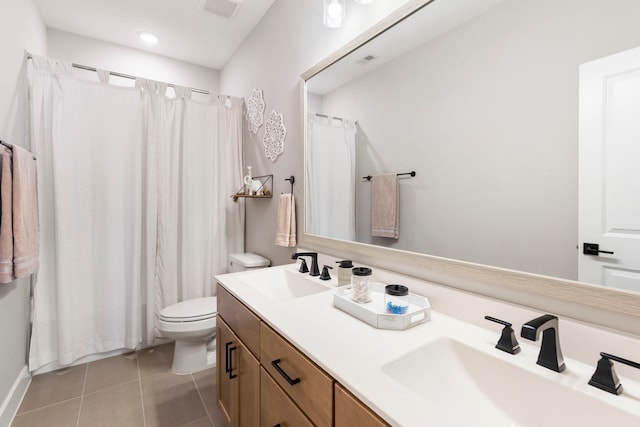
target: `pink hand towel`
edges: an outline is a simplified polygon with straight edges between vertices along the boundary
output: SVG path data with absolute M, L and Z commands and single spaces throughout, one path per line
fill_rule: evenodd
M 280 194 L 277 216 L 277 223 L 275 243 L 276 245 L 288 247 L 296 247 L 296 230 L 295 207 L 295 200 L 293 194 Z
M 395 174 L 372 176 L 371 203 L 372 210 L 371 213 L 371 236 L 377 236 L 398 239 L 399 235 L 399 199 L 398 176 Z
M 11 160 L 12 152 L 7 148 L 2 148 L 1 152 L 0 171 L 0 283 L 8 283 L 14 280 L 13 269 L 13 238 L 12 215 L 12 183 Z
M 39 238 L 36 179 L 36 163 L 31 152 L 14 145 L 13 150 L 13 206 L 14 272 L 16 278 L 28 276 L 36 272 L 39 266 Z

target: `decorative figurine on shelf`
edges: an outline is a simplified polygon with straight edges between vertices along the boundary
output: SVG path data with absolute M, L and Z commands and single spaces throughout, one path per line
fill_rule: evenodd
M 253 182 L 252 173 L 252 168 L 251 166 L 247 166 L 248 173 L 244 176 L 244 180 L 243 180 L 245 187 L 245 191 L 247 195 L 252 195 L 252 186 Z
M 244 184 L 244 194 L 248 196 L 261 196 L 265 195 L 263 187 L 264 187 L 263 182 L 258 179 L 253 179 L 252 174 L 252 166 L 247 166 L 248 171 L 243 180 Z
M 263 196 L 264 195 L 262 182 L 259 180 L 252 180 L 251 187 L 251 195 L 259 196 Z

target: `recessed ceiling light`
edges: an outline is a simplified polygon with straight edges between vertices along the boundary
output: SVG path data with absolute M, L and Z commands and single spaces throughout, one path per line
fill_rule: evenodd
M 159 41 L 159 37 L 153 33 L 152 33 L 148 31 L 138 31 L 138 34 L 137 32 L 139 38 L 146 43 L 151 44 L 157 44 Z

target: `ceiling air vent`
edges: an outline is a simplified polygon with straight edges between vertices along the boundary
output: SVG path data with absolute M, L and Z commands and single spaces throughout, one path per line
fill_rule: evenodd
M 231 19 L 234 17 L 238 10 L 242 0 L 201 0 L 200 5 L 200 9 L 207 12 L 211 13 L 224 18 Z
M 373 61 L 377 59 L 379 59 L 375 56 L 370 54 L 357 61 L 358 64 L 364 65 L 368 64 Z

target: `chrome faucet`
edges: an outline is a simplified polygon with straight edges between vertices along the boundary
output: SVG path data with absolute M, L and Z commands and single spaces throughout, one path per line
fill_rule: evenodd
M 311 262 L 310 273 L 308 273 L 312 276 L 319 276 L 320 274 L 318 266 L 317 255 L 317 253 L 313 252 L 307 252 L 303 253 L 295 253 L 292 255 L 292 259 L 296 259 L 301 256 L 307 256 L 311 257 Z
M 564 362 L 559 340 L 558 323 L 558 318 L 550 314 L 545 314 L 526 323 L 522 326 L 521 333 L 521 337 L 533 341 L 537 341 L 541 331 L 543 333 L 540 351 L 537 362 L 539 365 L 558 372 L 564 371 L 566 367 Z

